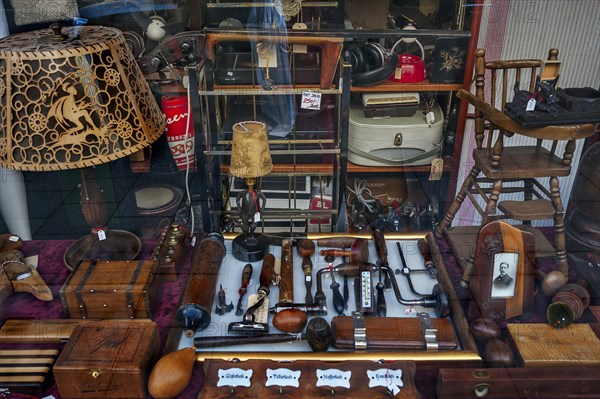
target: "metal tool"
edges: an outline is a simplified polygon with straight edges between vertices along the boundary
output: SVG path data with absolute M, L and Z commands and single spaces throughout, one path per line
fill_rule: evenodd
M 266 254 L 263 261 L 260 277 L 260 286 L 257 292 L 257 298 L 256 303 L 248 308 L 245 313 L 242 321 L 230 323 L 228 327 L 229 332 L 251 335 L 258 334 L 265 334 L 269 332 L 269 326 L 265 323 L 260 323 L 255 321 L 255 313 L 264 303 L 270 292 L 270 285 L 276 281 L 277 276 L 274 270 L 275 259 L 272 254 Z
M 301 266 L 305 277 L 305 284 L 306 290 L 305 301 L 308 305 L 313 303 L 312 292 L 312 273 L 313 265 L 311 257 L 314 253 L 315 249 L 315 245 L 313 241 L 309 239 L 304 239 L 297 243 L 297 250 L 298 254 L 302 257 L 302 262 Z
M 233 308 L 234 306 L 232 301 L 229 305 L 226 302 L 226 295 L 225 291 L 222 286 L 223 285 L 220 285 L 220 289 L 217 296 L 217 302 L 216 306 L 215 311 L 218 315 L 224 315 L 225 313 L 229 313 Z
M 269 313 L 273 314 L 289 309 L 297 309 L 305 312 L 309 315 L 327 315 L 327 309 L 326 305 L 322 305 L 316 304 L 311 305 L 300 303 L 279 303 L 269 309 Z
M 405 276 L 407 280 L 410 289 L 413 294 L 420 296 L 427 296 L 427 294 L 419 293 L 415 288 L 412 281 L 411 273 L 423 272 L 430 273 L 428 269 L 410 269 L 407 264 L 400 242 L 396 242 L 402 265 L 401 274 Z
M 330 273 L 332 280 L 330 287 L 332 291 L 333 300 L 333 304 L 334 308 L 339 315 L 343 315 L 345 308 L 345 302 L 343 297 L 340 291 L 340 285 L 335 279 L 335 275 L 332 270 Z M 335 258 L 332 254 L 325 256 L 325 260 L 328 264 L 330 269 L 333 268 L 333 262 Z
M 236 309 L 236 315 L 241 316 L 244 312 L 242 306 L 242 300 L 247 291 L 248 286 L 252 275 L 253 269 L 252 265 L 249 263 L 244 266 L 242 272 L 241 285 L 238 291 L 239 297 Z
M 360 306 L 356 309 L 365 311 L 370 310 L 371 314 L 375 312 L 374 308 L 366 306 L 368 295 L 368 287 L 365 287 L 363 279 L 365 271 L 377 271 L 381 268 L 383 272 L 388 274 L 397 300 L 401 304 L 407 306 L 420 306 L 434 308 L 435 312 L 438 317 L 445 317 L 450 314 L 450 310 L 448 297 L 446 293 L 438 283 L 434 285 L 431 295 L 424 296 L 420 299 L 409 300 L 402 297 L 393 272 L 389 265 L 383 266 L 377 266 L 371 263 L 363 262 L 350 262 L 333 267 L 334 272 L 351 277 L 359 278 L 360 294 L 363 299 Z M 318 274 L 322 272 L 323 268 Z M 317 282 L 318 285 L 320 278 Z M 368 305 L 372 305 L 372 302 Z

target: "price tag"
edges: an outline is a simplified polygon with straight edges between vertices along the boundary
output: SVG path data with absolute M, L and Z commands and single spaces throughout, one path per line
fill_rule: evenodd
M 266 386 L 281 386 L 279 387 L 289 386 L 299 388 L 299 379 L 301 375 L 301 370 L 294 371 L 284 368 L 280 368 L 278 369 L 267 369 L 266 372 L 267 379 L 265 385 Z
M 269 312 L 269 307 L 268 309 L 269 301 L 267 296 L 263 302 L 261 306 L 256 309 L 253 314 L 254 316 L 254 321 L 258 323 L 266 324 L 268 322 Z M 248 309 L 256 303 L 258 298 L 258 294 L 253 294 L 248 297 Z
M 323 386 L 336 387 L 350 388 L 351 371 L 344 371 L 337 369 L 327 369 L 325 370 L 317 369 L 317 381 L 316 386 L 319 387 Z
M 302 109 L 316 110 L 320 110 L 321 100 L 321 93 L 317 92 L 310 91 L 306 91 L 302 93 L 301 106 Z
M 431 111 L 426 114 L 426 120 L 428 124 L 429 128 L 430 127 L 435 123 L 435 116 L 434 112 L 431 112 Z
M 217 383 L 217 387 L 223 387 L 221 386 L 232 387 L 236 387 L 240 386 L 245 387 L 251 387 L 251 378 L 254 370 L 246 370 L 238 368 L 231 368 L 229 369 L 218 369 L 218 375 L 219 379 Z
M 12 242 L 17 242 L 19 239 L 19 237 L 15 235 L 12 235 L 7 239 Z
M 378 387 L 386 387 L 396 396 L 400 391 L 400 387 L 404 386 L 403 385 L 402 378 L 402 370 L 392 370 L 384 368 L 372 371 L 367 369 L 367 375 L 369 379 L 369 388 Z
M 399 67 L 395 69 L 394 75 L 394 79 L 396 80 L 400 80 L 402 76 L 402 69 L 403 68 Z
M 294 54 L 307 53 L 307 45 L 305 44 L 293 44 L 292 50 Z M 304 30 L 308 29 L 306 24 L 301 22 L 298 22 L 292 25 L 292 30 Z
M 432 181 L 436 181 L 441 179 L 443 170 L 444 162 L 442 158 L 436 158 L 432 160 L 430 173 L 429 180 Z
M 260 212 L 256 212 L 254 215 L 254 222 L 258 223 L 259 221 L 260 223 L 261 217 Z
M 98 236 L 99 241 L 102 241 L 106 239 L 106 234 L 104 230 L 98 230 L 97 234 Z
M 526 111 L 534 111 L 536 106 L 536 100 L 533 98 L 531 98 L 527 103 L 526 107 Z

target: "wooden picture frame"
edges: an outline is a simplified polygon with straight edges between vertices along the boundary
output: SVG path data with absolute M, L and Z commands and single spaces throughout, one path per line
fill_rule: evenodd
M 488 318 L 498 323 L 520 315 L 524 321 L 530 318 L 533 306 L 533 296 L 536 271 L 535 266 L 535 240 L 533 234 L 521 230 L 502 221 L 494 221 L 482 227 L 478 235 L 475 254 L 474 267 L 470 285 L 471 299 L 469 306 L 468 315 L 471 320 L 480 317 Z

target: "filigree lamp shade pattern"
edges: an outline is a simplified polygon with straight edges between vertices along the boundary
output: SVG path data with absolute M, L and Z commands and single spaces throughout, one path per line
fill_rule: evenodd
M 105 163 L 131 154 L 151 144 L 163 133 L 165 125 L 164 118 L 120 31 L 114 28 L 95 26 L 63 28 L 63 37 L 55 30 L 39 30 L 6 37 L 0 41 L 0 166 L 11 169 L 39 171 L 80 168 Z
M 232 150 L 230 172 L 232 175 L 240 178 L 255 178 L 267 175 L 272 171 L 273 167 L 268 143 L 266 126 L 264 123 L 255 121 L 237 122 L 233 127 Z

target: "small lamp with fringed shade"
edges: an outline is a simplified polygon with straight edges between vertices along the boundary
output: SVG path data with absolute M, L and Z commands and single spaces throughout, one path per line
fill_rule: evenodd
M 262 259 L 267 252 L 269 244 L 266 237 L 254 232 L 258 223 L 261 219 L 261 215 L 266 203 L 266 198 L 263 193 L 255 189 L 256 178 L 268 175 L 273 168 L 268 142 L 266 125 L 262 122 L 252 121 L 236 123 L 233 127 L 232 149 L 231 160 L 229 171 L 231 175 L 240 178 L 244 178 L 248 188 L 237 195 L 236 203 L 240 218 L 237 224 L 242 230 L 242 234 L 236 237 L 232 244 L 234 257 L 245 262 L 254 262 Z
M 41 30 L 12 35 L 0 40 L 0 166 L 23 171 L 50 171 L 82 168 L 82 204 L 84 216 L 92 229 L 92 234 L 77 241 L 65 254 L 66 266 L 73 269 L 81 259 L 133 259 L 139 250 L 140 240 L 133 233 L 117 230 L 106 230 L 107 218 L 101 191 L 97 184 L 91 166 L 102 164 L 124 157 L 150 145 L 163 133 L 165 125 L 164 118 L 121 32 L 115 28 L 92 26 L 62 28 L 54 24 L 51 29 Z

